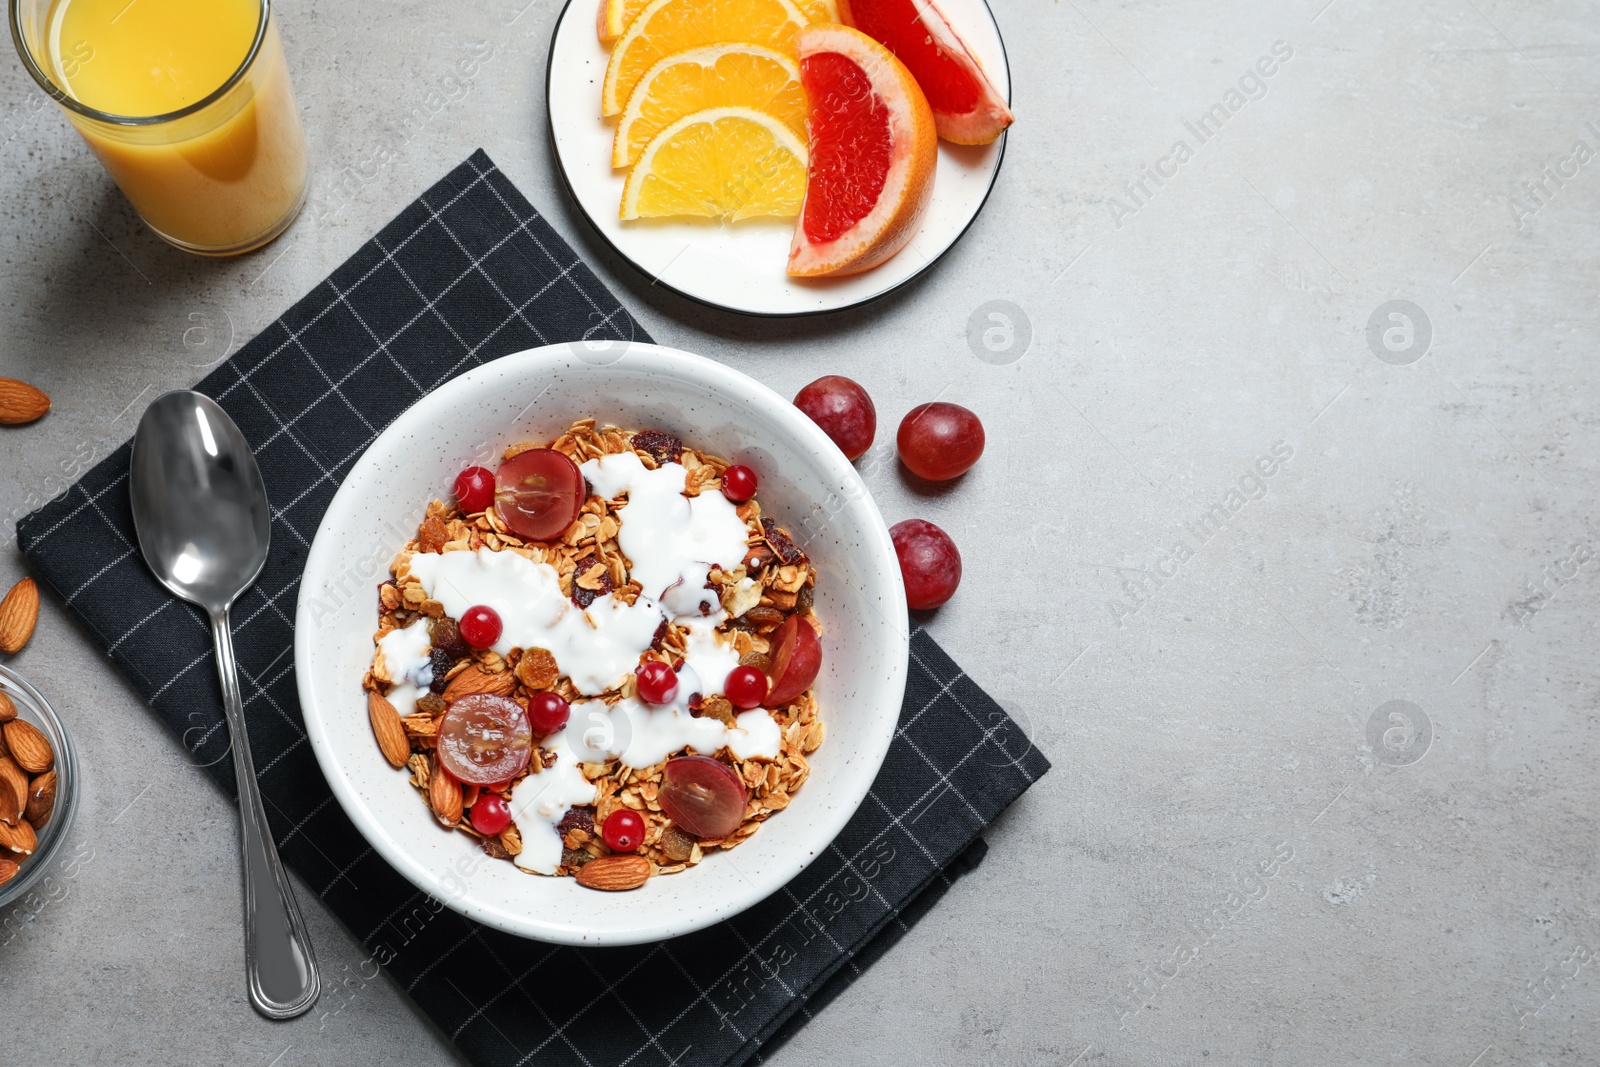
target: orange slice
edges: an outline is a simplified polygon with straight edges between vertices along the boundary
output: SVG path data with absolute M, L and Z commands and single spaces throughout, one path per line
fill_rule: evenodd
M 744 107 L 718 107 L 689 114 L 668 125 L 645 146 L 626 181 L 620 211 L 622 220 L 669 216 L 693 216 L 733 221 L 764 216 L 791 217 L 797 213 L 806 190 L 807 149 L 805 143 L 785 124 L 767 113 Z
M 885 45 L 906 65 L 926 95 L 940 137 L 957 144 L 986 144 L 995 140 L 1015 120 L 1011 111 L 963 39 L 932 0 L 839 0 L 843 21 Z
M 612 167 L 623 168 L 631 165 L 651 139 L 664 128 L 687 114 L 715 107 L 744 106 L 767 112 L 793 130 L 798 138 L 806 138 L 806 101 L 797 64 L 790 57 L 761 46 L 738 43 L 728 43 L 687 50 L 661 59 L 642 78 L 629 97 L 614 134 Z
M 794 232 L 788 268 L 789 275 L 815 277 L 854 274 L 884 263 L 911 240 L 931 197 L 938 141 L 929 105 L 909 70 L 886 48 L 860 31 L 841 25 L 817 25 L 803 29 L 797 37 L 802 81 L 810 102 L 809 127 L 810 164 L 804 204 Z
M 609 43 L 620 37 L 634 18 L 644 9 L 649 0 L 600 0 L 597 22 L 597 32 L 601 43 Z M 841 21 L 835 0 L 797 0 L 797 5 L 809 22 L 816 23 Z
M 791 0 L 651 0 L 616 42 L 610 57 L 602 90 L 602 114 L 608 117 L 620 114 L 635 86 L 658 61 L 676 52 L 731 41 L 750 43 L 793 56 L 795 35 L 808 21 Z

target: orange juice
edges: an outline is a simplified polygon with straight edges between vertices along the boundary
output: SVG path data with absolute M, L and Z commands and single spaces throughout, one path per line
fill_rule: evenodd
M 264 0 L 51 0 L 36 34 L 43 72 L 61 93 L 69 117 L 144 220 L 168 241 L 192 251 L 228 255 L 264 244 L 288 225 L 303 202 L 308 174 L 304 138 L 276 26 Z

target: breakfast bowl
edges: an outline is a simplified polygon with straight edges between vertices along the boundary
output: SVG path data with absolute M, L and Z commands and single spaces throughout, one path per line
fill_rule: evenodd
M 309 552 L 297 606 L 295 649 L 297 682 L 309 740 L 336 799 L 375 851 L 422 891 L 468 918 L 518 936 L 570 945 L 627 945 L 677 937 L 737 914 L 779 890 L 829 846 L 868 794 L 896 729 L 907 673 L 909 629 L 901 576 L 889 532 L 857 472 L 820 428 L 793 405 L 753 379 L 703 357 L 646 343 L 578 342 L 528 350 L 473 369 L 426 395 L 396 419 L 354 464 L 324 516 Z M 375 742 L 362 678 L 373 661 L 380 588 L 397 553 L 415 538 L 428 501 L 450 501 L 456 476 L 470 465 L 495 466 L 508 445 L 549 441 L 585 417 L 616 426 L 675 434 L 689 445 L 760 472 L 762 512 L 788 530 L 815 570 L 814 613 L 822 629 L 823 663 L 811 689 L 826 729 L 826 743 L 810 755 L 810 776 L 787 805 L 736 849 L 712 851 L 697 865 L 622 893 L 598 892 L 569 877 L 546 877 L 491 858 L 473 837 L 443 829 Z
M 48 769 L 55 775 L 55 796 L 47 817 L 37 817 L 43 824 L 35 829 L 35 844 L 32 852 L 10 879 L 0 886 L 0 912 L 9 904 L 25 898 L 54 866 L 65 845 L 75 815 L 78 787 L 78 771 L 75 753 L 65 727 L 43 695 L 16 672 L 0 665 L 0 692 L 15 711 L 15 718 L 34 727 L 49 745 L 52 762 Z M 30 774 L 33 783 L 40 782 L 41 774 Z M 0 848 L 0 856 L 9 854 Z

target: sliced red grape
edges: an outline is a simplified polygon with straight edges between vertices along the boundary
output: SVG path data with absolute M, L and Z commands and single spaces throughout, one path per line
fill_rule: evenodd
M 822 649 L 816 630 L 804 616 L 792 615 L 780 626 L 772 637 L 771 667 L 768 673 L 772 685 L 763 702 L 767 707 L 780 707 L 789 703 L 811 686 L 819 672 L 822 659 Z
M 586 497 L 584 478 L 576 465 L 565 455 L 553 449 L 530 449 L 501 464 L 496 476 L 495 506 L 503 522 L 519 536 L 529 540 L 546 541 L 558 538 L 578 517 Z
M 716 839 L 725 837 L 741 826 L 748 798 L 747 790 L 737 773 L 729 766 L 711 757 L 695 755 L 671 759 L 664 767 L 657 799 L 663 811 L 684 831 L 698 838 Z
M 507 697 L 491 694 L 472 694 L 452 702 L 440 721 L 437 746 L 440 762 L 449 773 L 465 784 L 490 785 L 502 783 L 520 774 L 529 761 L 533 750 L 533 734 L 525 712 L 517 702 Z
M 901 460 L 911 472 L 927 480 L 948 480 L 963 474 L 978 461 L 985 447 L 985 434 L 979 417 L 968 409 L 952 403 L 934 402 L 915 407 L 906 415 L 899 428 L 897 444 Z

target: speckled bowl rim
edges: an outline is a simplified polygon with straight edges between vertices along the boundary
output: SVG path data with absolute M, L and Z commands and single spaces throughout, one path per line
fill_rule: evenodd
M 362 835 L 383 858 L 424 893 L 465 916 L 511 934 L 552 943 L 589 946 L 648 943 L 687 934 L 740 913 L 784 887 L 831 844 L 868 795 L 897 728 L 908 666 L 909 624 L 898 563 L 886 524 L 853 466 L 815 424 L 788 401 L 755 380 L 720 363 L 679 350 L 635 342 L 584 342 L 545 346 L 507 356 L 467 372 L 419 399 L 388 426 L 352 467 L 329 506 L 308 553 L 297 606 L 295 649 L 297 684 L 309 741 L 335 797 Z M 423 861 L 379 821 L 377 807 L 422 804 L 396 771 L 393 790 L 379 800 L 354 786 L 340 759 L 382 760 L 374 742 L 364 753 L 342 752 L 329 731 L 328 714 L 365 716 L 357 679 L 318 678 L 318 627 L 313 624 L 316 593 L 349 572 L 350 541 L 340 531 L 366 503 L 361 491 L 379 464 L 437 425 L 440 411 L 460 398 L 489 397 L 514 385 L 529 395 L 539 394 L 539 384 L 573 372 L 595 376 L 594 416 L 604 420 L 611 388 L 634 389 L 637 374 L 671 379 L 739 408 L 774 441 L 804 454 L 818 472 L 818 498 L 828 493 L 827 514 L 871 562 L 861 572 L 826 576 L 852 597 L 879 606 L 872 613 L 861 612 L 877 658 L 836 685 L 859 687 L 876 698 L 847 709 L 823 707 L 823 717 L 848 713 L 865 721 L 866 742 L 848 753 L 830 752 L 827 742 L 812 759 L 813 767 L 838 756 L 837 781 L 827 800 L 807 805 L 806 787 L 755 838 L 782 824 L 794 844 L 783 853 L 787 862 L 752 867 L 748 860 L 738 864 L 739 882 L 699 896 L 693 907 L 665 906 L 644 889 L 620 895 L 576 889 L 594 902 L 578 905 L 605 919 L 603 932 L 583 922 L 553 922 L 529 909 L 514 911 L 478 898 L 469 880 Z M 668 877 L 675 883 L 747 852 L 749 843 L 730 853 L 708 857 L 701 867 Z M 395 501 L 393 511 L 409 515 L 421 506 L 416 501 Z M 466 835 L 457 834 L 476 856 L 482 855 Z M 784 512 L 778 517 L 791 527 L 797 517 Z M 531 881 L 573 883 L 518 874 Z M 628 377 L 606 373 L 625 365 Z

